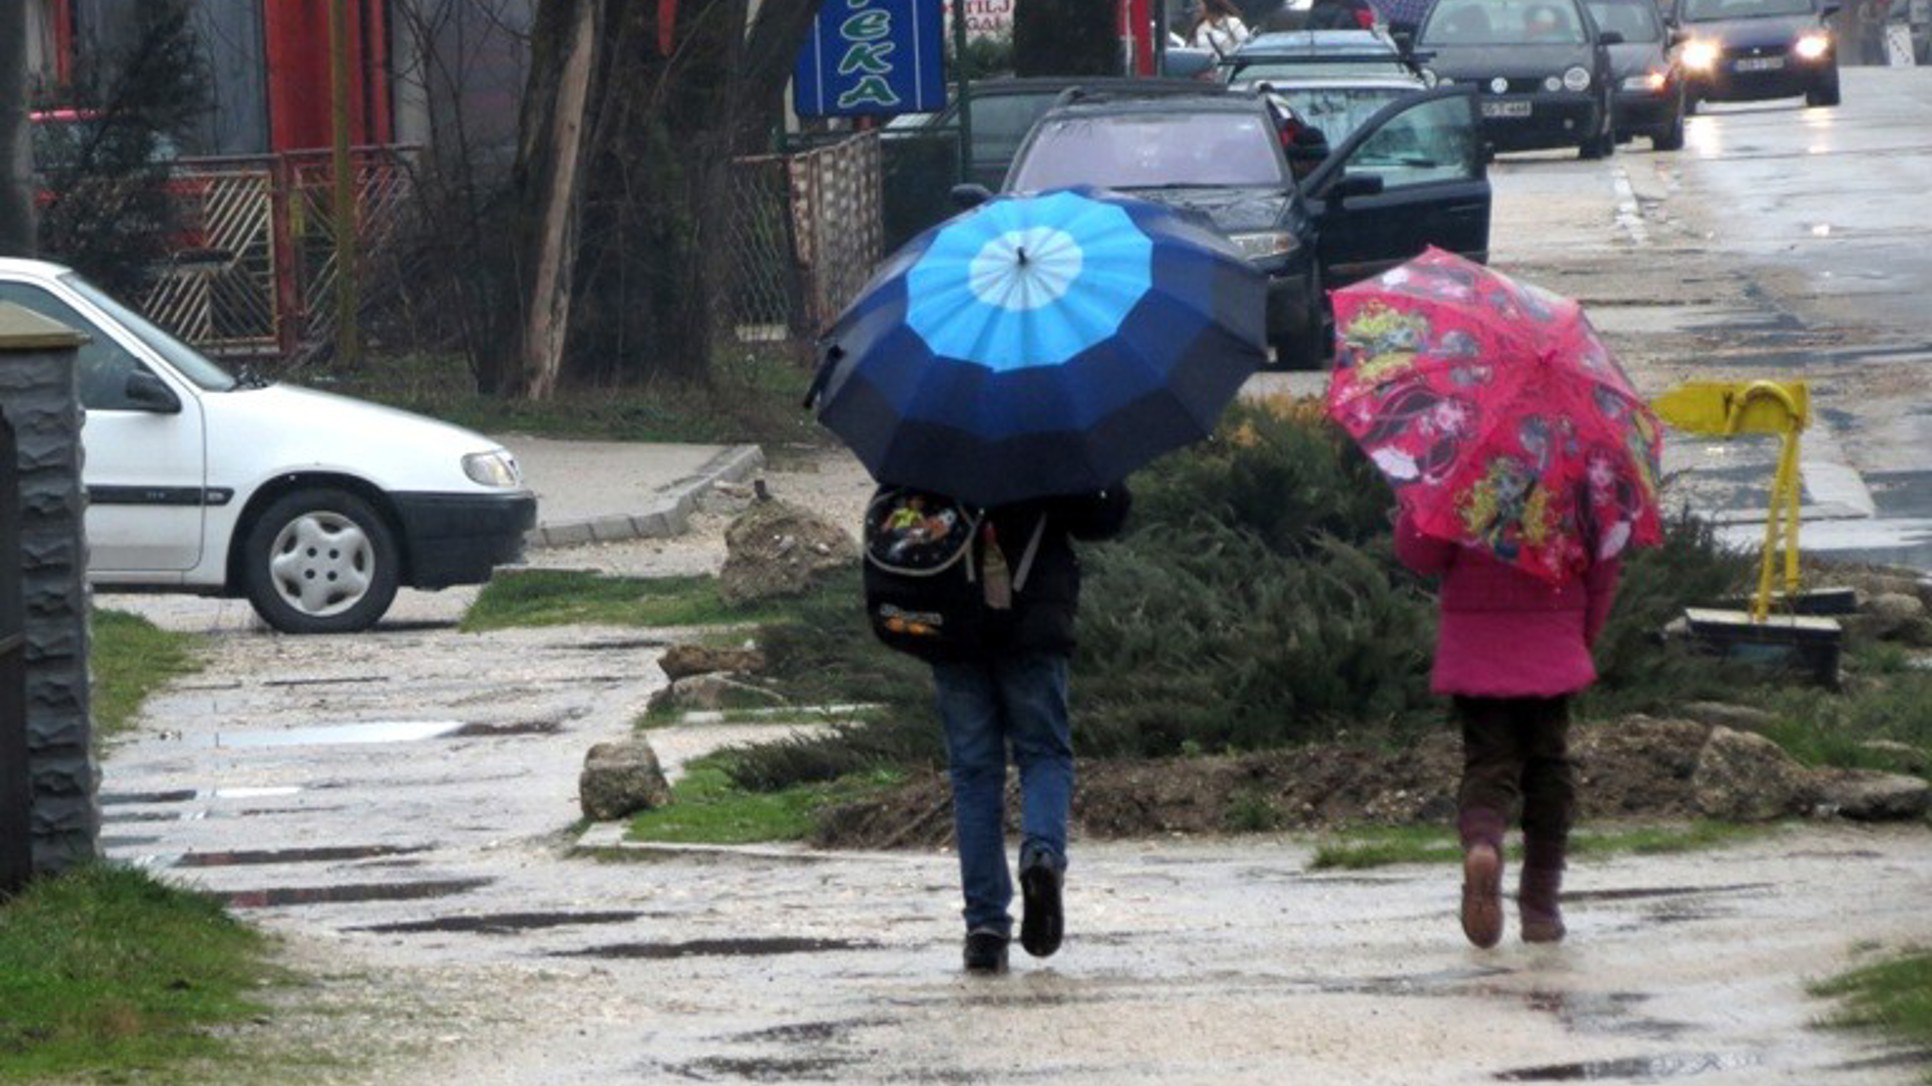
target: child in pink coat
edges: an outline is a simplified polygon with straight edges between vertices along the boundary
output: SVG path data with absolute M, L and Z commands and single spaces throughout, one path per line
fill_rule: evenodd
M 1481 551 L 1419 534 L 1405 509 L 1398 518 L 1395 537 L 1397 558 L 1419 574 L 1440 577 L 1438 638 L 1431 689 L 1452 697 L 1463 735 L 1464 765 L 1458 796 L 1458 829 L 1465 858 L 1461 924 L 1471 942 L 1486 949 L 1500 941 L 1503 924 L 1501 900 L 1503 841 L 1509 815 L 1520 802 L 1525 851 L 1518 896 L 1522 938 L 1527 942 L 1556 942 L 1566 934 L 1558 902 L 1568 836 L 1575 813 L 1575 770 L 1567 751 L 1568 697 L 1596 680 L 1591 649 L 1613 603 L 1621 562 L 1615 558 L 1595 562 L 1581 575 L 1560 585 L 1546 581 Z

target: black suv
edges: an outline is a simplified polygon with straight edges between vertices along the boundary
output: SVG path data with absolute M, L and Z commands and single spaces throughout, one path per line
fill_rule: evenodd
M 1326 290 L 1375 274 L 1433 245 L 1486 260 L 1492 199 L 1473 93 L 1466 87 L 1417 92 L 1384 108 L 1334 146 L 1327 159 L 1296 182 L 1283 147 L 1298 120 L 1266 93 L 1233 90 L 1189 96 L 1130 98 L 1070 91 L 1034 125 L 1018 152 L 1002 188 L 1012 193 L 1093 184 L 1203 214 L 1270 277 L 1267 328 L 1278 364 L 1312 366 L 1327 358 L 1332 340 Z M 962 186 L 962 203 L 991 195 L 976 186 Z

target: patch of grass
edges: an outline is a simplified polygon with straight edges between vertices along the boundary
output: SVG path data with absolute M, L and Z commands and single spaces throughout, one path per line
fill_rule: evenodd
M 1827 1025 L 1840 1028 L 1874 1030 L 1893 1040 L 1924 1050 L 1932 1050 L 1932 950 L 1910 949 L 1891 958 L 1865 966 L 1809 987 L 1812 994 L 1839 1000 L 1842 1007 L 1825 1019 Z M 1922 1073 L 1922 1081 L 1932 1082 L 1932 1069 Z
M 150 693 L 176 677 L 198 671 L 203 665 L 197 655 L 199 640 L 193 635 L 160 629 L 140 616 L 115 610 L 97 609 L 91 614 L 90 695 L 95 732 L 100 739 L 124 733 Z
M 0 909 L 0 1081 L 195 1081 L 194 1074 L 170 1079 L 167 1072 L 224 1056 L 230 1050 L 215 1030 L 259 1015 L 264 1010 L 251 994 L 279 975 L 267 961 L 271 944 L 263 935 L 228 916 L 212 897 L 170 887 L 130 868 L 101 864 L 38 880 Z
M 292 379 L 453 422 L 486 433 L 518 432 L 558 438 L 705 443 L 824 444 L 830 437 L 799 405 L 812 375 L 809 365 L 773 352 L 728 349 L 717 354 L 708 382 L 684 382 L 662 378 L 622 387 L 562 390 L 542 402 L 508 399 L 476 393 L 474 380 L 460 356 L 424 354 L 389 356 L 348 376 L 297 374 Z
M 693 626 L 770 621 L 783 613 L 781 606 L 772 604 L 738 607 L 722 601 L 715 576 L 648 578 L 613 577 L 580 570 L 525 570 L 500 573 L 486 585 L 463 619 L 462 629 L 475 632 L 512 627 L 594 624 L 652 627 Z
M 1446 828 L 1429 826 L 1399 826 L 1350 829 L 1319 845 L 1309 865 L 1311 870 L 1356 870 L 1402 863 L 1438 863 L 1459 861 L 1462 851 L 1453 833 Z M 1700 820 L 1682 824 L 1647 826 L 1619 826 L 1599 831 L 1579 831 L 1572 834 L 1569 850 L 1571 856 L 1600 857 L 1623 854 L 1651 855 L 1684 852 L 1739 843 L 1771 832 L 1767 828 Z M 1513 843 L 1509 849 L 1513 860 L 1520 862 L 1520 847 Z
M 630 840 L 694 844 L 739 844 L 801 840 L 810 835 L 819 809 L 889 788 L 904 779 L 901 775 L 883 770 L 828 782 L 800 785 L 773 792 L 749 792 L 734 784 L 721 756 L 693 763 L 673 788 L 674 803 L 662 809 L 642 813 L 633 819 L 628 835 Z

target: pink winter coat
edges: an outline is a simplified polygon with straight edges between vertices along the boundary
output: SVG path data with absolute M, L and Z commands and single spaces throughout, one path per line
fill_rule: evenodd
M 1619 558 L 1597 563 L 1582 577 L 1557 586 L 1500 561 L 1486 553 L 1419 534 L 1405 513 L 1398 520 L 1395 537 L 1397 558 L 1418 574 L 1440 576 L 1438 637 L 1431 686 L 1437 694 L 1491 697 L 1551 697 L 1573 693 L 1590 685 L 1596 677 L 1590 649 L 1608 616 L 1620 572 Z

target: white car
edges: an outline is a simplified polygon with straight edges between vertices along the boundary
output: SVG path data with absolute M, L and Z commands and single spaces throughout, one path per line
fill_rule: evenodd
M 496 566 L 518 560 L 537 505 L 512 454 L 490 439 L 453 425 L 341 396 L 232 375 L 66 268 L 41 261 L 0 258 L 0 301 L 17 303 L 88 336 L 78 353 L 90 583 L 117 589 L 247 597 L 266 623 L 288 633 L 350 632 L 369 628 L 388 610 L 399 587 L 431 589 L 486 581 Z

